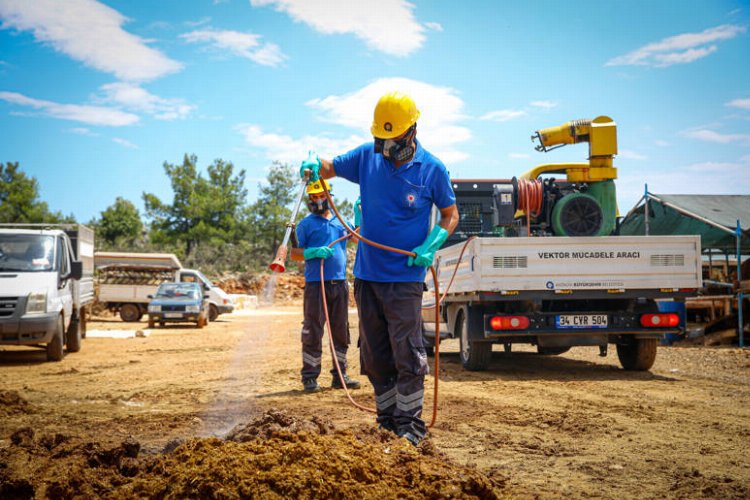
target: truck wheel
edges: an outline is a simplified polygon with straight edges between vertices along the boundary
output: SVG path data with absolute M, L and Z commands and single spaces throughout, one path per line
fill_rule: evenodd
M 618 357 L 622 366 L 625 370 L 638 371 L 647 371 L 654 365 L 657 349 L 657 339 L 632 339 L 632 341 L 626 344 L 617 344 L 617 351 Z
M 136 304 L 123 304 L 120 309 L 120 316 L 123 321 L 128 322 L 134 322 L 138 321 L 142 314 L 139 308 Z
M 47 359 L 49 361 L 61 361 L 64 356 L 63 346 L 64 342 L 64 326 L 63 317 L 59 316 L 54 336 L 50 342 L 46 345 Z
M 208 318 L 210 322 L 214 322 L 218 318 L 219 312 L 218 308 L 215 304 L 210 304 L 209 309 L 209 316 Z
M 486 369 L 490 361 L 492 350 L 492 344 L 488 342 L 478 342 L 470 340 L 468 323 L 462 312 L 457 321 L 457 329 L 460 333 L 460 357 L 463 367 L 468 370 L 475 371 L 482 371 Z
M 543 347 L 537 346 L 537 350 L 538 354 L 543 355 L 557 355 L 562 354 L 570 350 L 570 347 Z
M 76 313 L 71 319 L 67 332 L 65 345 L 67 352 L 80 352 L 82 340 L 81 323 Z

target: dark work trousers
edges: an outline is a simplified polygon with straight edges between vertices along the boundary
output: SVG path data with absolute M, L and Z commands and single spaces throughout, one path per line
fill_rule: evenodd
M 421 332 L 421 313 L 423 286 L 422 282 L 384 283 L 356 279 L 354 285 L 355 297 L 359 314 L 361 374 L 367 375 L 375 390 L 377 417 L 378 424 L 400 435 L 408 431 L 421 439 L 426 435 L 426 426 L 421 417 L 424 398 L 424 379 L 429 370 Z
M 322 350 L 322 341 L 326 320 L 323 305 L 320 282 L 306 282 L 304 293 L 304 319 L 301 333 L 303 366 L 301 372 L 302 380 L 310 378 L 317 378 L 321 372 Z M 348 285 L 345 280 L 325 281 L 325 288 L 326 298 L 336 356 L 343 373 L 346 373 L 347 364 L 346 356 L 350 339 L 348 324 Z M 331 372 L 334 377 L 338 376 L 333 364 Z

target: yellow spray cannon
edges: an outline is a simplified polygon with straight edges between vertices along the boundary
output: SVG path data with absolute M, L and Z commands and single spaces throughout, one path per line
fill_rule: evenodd
M 601 115 L 593 120 L 585 119 L 570 121 L 558 126 L 538 130 L 532 137 L 532 141 L 538 141 L 536 151 L 547 152 L 569 144 L 589 143 L 589 155 L 587 163 L 562 163 L 538 165 L 520 176 L 515 189 L 518 195 L 516 218 L 523 215 L 551 227 L 552 233 L 559 236 L 587 236 L 608 235 L 614 230 L 617 210 L 614 180 L 617 176 L 617 169 L 613 165 L 613 158 L 617 153 L 616 123 L 609 117 Z M 539 176 L 546 173 L 564 174 L 567 178 L 565 183 L 542 181 Z

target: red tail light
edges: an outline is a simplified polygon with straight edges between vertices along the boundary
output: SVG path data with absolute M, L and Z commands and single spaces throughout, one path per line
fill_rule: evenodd
M 529 319 L 525 316 L 493 316 L 490 320 L 490 327 L 494 330 L 515 330 L 528 328 L 529 324 Z
M 679 315 L 672 313 L 664 313 L 662 314 L 645 314 L 640 317 L 640 322 L 643 327 L 675 327 L 679 325 Z

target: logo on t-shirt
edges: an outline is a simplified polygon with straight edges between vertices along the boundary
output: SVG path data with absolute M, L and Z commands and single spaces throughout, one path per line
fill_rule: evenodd
M 409 207 L 413 207 L 415 203 L 417 198 L 416 193 L 412 192 L 408 192 L 406 195 L 406 200 L 407 204 Z

